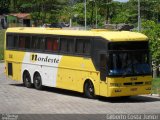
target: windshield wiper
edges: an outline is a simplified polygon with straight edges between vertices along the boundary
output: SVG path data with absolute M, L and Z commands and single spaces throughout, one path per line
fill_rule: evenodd
M 126 75 L 130 75 L 134 72 L 132 72 L 133 70 L 131 66 L 126 68 L 125 68 L 123 73 L 122 76 L 125 77 Z

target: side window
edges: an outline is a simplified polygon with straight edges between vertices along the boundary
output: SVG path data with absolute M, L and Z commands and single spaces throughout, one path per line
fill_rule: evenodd
M 14 48 L 18 49 L 18 42 L 19 44 L 18 40 L 19 42 L 18 37 L 16 34 L 14 37 Z
M 40 50 L 44 50 L 45 44 L 45 38 L 43 37 L 39 37 L 40 45 Z
M 24 49 L 25 47 L 25 37 L 23 36 L 19 36 L 19 47 L 20 49 Z
M 83 53 L 83 40 L 81 39 L 76 39 L 76 50 L 75 48 L 76 52 L 76 53 L 81 54 Z
M 16 50 L 21 49 L 29 49 L 30 47 L 30 37 L 29 36 L 25 36 L 19 35 L 21 36 L 15 35 L 11 35 L 7 36 L 7 49 L 18 49 Z
M 58 38 L 47 37 L 45 40 L 45 50 L 48 51 L 54 51 L 54 52 L 58 51 L 58 46 L 59 42 Z
M 76 53 L 79 54 L 90 55 L 91 47 L 91 43 L 89 39 L 76 39 Z
M 59 41 L 58 39 L 54 39 L 53 42 L 53 51 L 58 51 L 58 47 Z
M 37 41 L 36 37 L 34 37 L 32 36 L 31 46 L 32 47 L 30 48 L 35 50 L 37 45 Z
M 30 45 L 31 37 L 27 36 L 19 36 L 19 48 L 22 49 L 30 49 Z M 16 40 L 16 35 L 15 38 Z
M 68 44 L 67 43 L 68 52 L 70 53 L 74 53 L 75 50 L 73 49 L 75 49 L 74 44 L 74 38 L 71 38 L 67 40 Z
M 91 44 L 90 40 L 85 40 L 84 43 L 84 54 L 89 55 L 90 55 L 91 48 Z
M 35 50 L 43 50 L 44 46 L 44 41 L 45 41 L 44 37 L 38 36 L 32 36 L 31 48 Z
M 25 36 L 25 49 L 30 49 L 31 37 L 27 36 L 26 38 Z
M 67 39 L 63 38 L 60 38 L 60 51 L 63 52 L 67 52 Z
M 7 42 L 6 40 L 7 49 L 11 49 L 14 48 L 14 39 L 13 35 L 7 35 Z
M 60 41 L 61 45 L 60 43 L 60 51 L 62 52 L 69 53 L 73 53 L 74 51 L 74 38 L 72 37 L 73 38 L 69 37 L 71 38 L 67 37 L 65 38 L 61 38 Z
M 53 47 L 52 38 L 46 38 L 45 45 L 45 50 L 50 51 L 52 51 L 52 45 Z

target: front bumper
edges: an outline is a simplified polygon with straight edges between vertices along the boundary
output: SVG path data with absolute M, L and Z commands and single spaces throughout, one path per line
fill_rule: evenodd
M 146 85 L 144 86 L 137 86 L 123 87 L 109 87 L 108 90 L 108 95 L 106 96 L 111 97 L 126 96 L 132 96 L 146 94 L 151 94 L 151 85 Z

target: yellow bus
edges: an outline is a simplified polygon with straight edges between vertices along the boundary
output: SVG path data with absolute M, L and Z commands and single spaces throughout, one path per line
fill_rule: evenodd
M 94 98 L 96 96 L 114 97 L 123 96 L 130 96 L 144 94 L 150 94 L 151 90 L 151 82 L 152 78 L 151 73 L 151 69 L 149 53 L 148 40 L 146 36 L 140 33 L 133 32 L 121 31 L 92 30 L 65 30 L 61 29 L 41 28 L 29 28 L 11 28 L 7 29 L 6 33 L 5 50 L 5 71 L 7 76 L 14 80 L 23 82 L 25 86 L 29 88 L 33 86 L 39 90 L 46 86 L 53 87 L 75 91 L 79 92 L 84 93 L 86 97 L 90 98 Z

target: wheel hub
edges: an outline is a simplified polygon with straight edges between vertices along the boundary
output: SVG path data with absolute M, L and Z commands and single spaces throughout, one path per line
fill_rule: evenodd
M 28 78 L 26 78 L 26 82 L 29 82 Z
M 37 85 L 39 83 L 40 82 L 36 79 L 35 81 Z
M 89 91 L 92 92 L 93 92 L 93 90 L 90 86 Z

